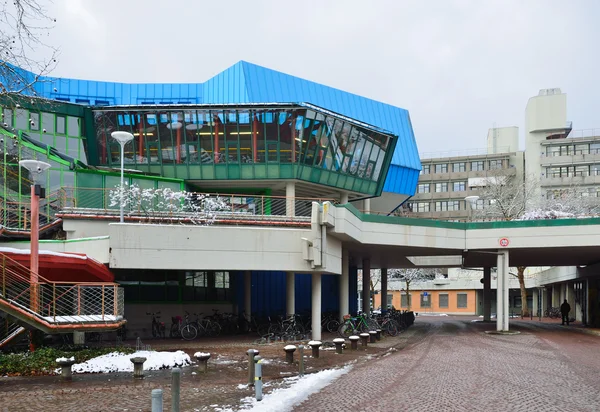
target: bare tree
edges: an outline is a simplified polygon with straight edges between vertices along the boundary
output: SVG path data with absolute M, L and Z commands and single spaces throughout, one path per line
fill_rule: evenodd
M 32 96 L 36 96 L 34 85 L 39 82 L 41 77 L 47 74 L 55 67 L 58 51 L 44 42 L 43 37 L 47 36 L 57 19 L 48 16 L 47 11 L 37 0 L 11 0 L 0 3 L 0 97 L 23 94 Z
M 390 278 L 404 281 L 406 285 L 405 290 L 407 297 L 407 302 L 408 310 L 411 310 L 410 288 L 411 284 L 417 283 L 422 281 L 435 279 L 441 275 L 441 271 L 436 268 L 408 268 L 406 269 L 388 269 L 388 275 Z
M 563 189 L 557 189 L 552 196 L 545 196 L 539 193 L 539 181 L 531 176 L 527 176 L 522 180 L 516 176 L 509 176 L 503 175 L 501 170 L 486 177 L 485 185 L 478 194 L 484 205 L 483 209 L 476 211 L 475 216 L 479 218 L 502 220 L 528 220 L 588 216 L 596 214 L 600 211 L 597 197 L 586 197 L 586 190 L 575 184 Z M 517 266 L 516 270 L 520 288 L 523 316 L 529 316 L 524 275 L 526 266 Z

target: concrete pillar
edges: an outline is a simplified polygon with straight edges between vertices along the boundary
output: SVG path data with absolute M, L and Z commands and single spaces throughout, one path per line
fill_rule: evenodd
M 370 313 L 370 259 L 363 259 L 363 263 L 362 268 L 363 274 L 362 283 L 363 281 L 362 304 L 362 311 L 367 317 Z
M 251 271 L 245 271 L 244 274 L 244 309 L 246 317 L 249 321 L 251 318 L 251 295 L 252 289 L 251 287 L 252 275 Z
M 371 199 L 364 199 L 363 202 L 363 212 L 367 214 L 370 214 L 371 208 Z
M 295 216 L 295 182 L 291 181 L 293 182 L 286 182 L 286 216 Z
M 347 249 L 342 249 L 342 272 L 341 276 L 339 280 L 339 321 L 343 323 L 343 316 L 349 313 L 349 301 L 350 297 L 349 290 L 349 253 Z
M 487 322 L 491 321 L 491 299 L 492 295 L 491 288 L 491 267 L 484 267 L 483 270 L 483 321 Z
M 539 290 L 538 288 L 534 288 L 532 292 L 532 306 L 530 309 L 531 313 L 534 317 L 538 315 L 539 301 Z
M 289 316 L 295 314 L 295 272 L 287 272 L 286 281 L 286 312 Z
M 348 202 L 348 193 L 344 192 L 341 192 L 340 197 L 340 204 L 347 204 Z
M 388 281 L 387 268 L 381 268 L 381 310 L 383 314 L 387 311 L 388 304 L 392 302 L 388 302 L 387 297 Z
M 321 296 L 322 292 L 321 279 L 321 273 L 312 273 L 312 302 L 311 315 L 312 321 L 311 325 L 312 329 L 312 340 L 321 340 Z
M 73 343 L 76 345 L 84 345 L 85 343 L 85 332 L 75 331 L 73 333 Z
M 509 331 L 509 277 L 509 254 L 508 250 L 500 250 L 497 259 L 497 327 L 497 331 Z

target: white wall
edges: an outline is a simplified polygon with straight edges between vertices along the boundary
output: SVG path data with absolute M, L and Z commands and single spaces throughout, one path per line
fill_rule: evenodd
M 508 127 L 491 128 L 488 130 L 487 141 L 487 154 L 493 154 L 515 152 L 519 151 L 519 132 L 518 127 L 514 126 Z
M 61 252 L 82 253 L 104 264 L 109 263 L 109 241 L 108 236 L 98 238 L 78 239 L 64 241 L 60 240 L 40 240 L 39 247 L 40 250 L 47 250 L 55 252 Z M 1 244 L 4 246 L 19 249 L 30 249 L 30 242 L 24 242 L 7 242 Z
M 108 226 L 111 222 L 107 220 L 93 219 L 86 220 L 82 219 L 63 219 L 63 229 L 67 235 L 67 239 L 77 239 L 90 237 L 105 236 L 109 234 Z

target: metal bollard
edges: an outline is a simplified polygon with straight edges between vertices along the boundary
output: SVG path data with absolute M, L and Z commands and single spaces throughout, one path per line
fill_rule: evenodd
M 134 358 L 130 358 L 130 360 L 134 365 L 134 378 L 137 378 L 142 379 L 144 376 L 143 364 L 148 359 L 144 357 L 132 357 Z
M 262 391 L 262 357 L 258 355 L 254 357 L 255 364 L 256 362 L 255 369 L 255 396 L 257 401 L 261 401 L 263 396 Z
M 304 354 L 303 356 L 304 347 L 303 345 L 299 345 L 298 347 L 299 355 L 299 375 L 300 377 L 304 376 Z
M 195 357 L 198 362 L 200 371 L 206 374 L 208 365 L 207 363 L 211 356 L 211 354 L 209 353 L 198 352 L 194 354 Z
M 307 344 L 311 347 L 312 351 L 312 357 L 315 358 L 319 358 L 320 347 L 322 346 L 322 342 L 320 341 L 311 341 Z
M 368 342 L 370 336 L 369 333 L 361 333 L 360 336 L 361 341 L 361 345 L 363 348 L 367 348 Z
M 62 368 L 61 369 L 61 377 L 65 380 L 72 380 L 72 365 L 76 363 L 75 362 L 74 358 L 69 359 L 63 358 L 59 358 L 57 361 L 57 365 Z
M 342 338 L 335 338 L 333 341 L 334 345 L 335 343 L 336 350 L 336 354 L 342 354 L 343 352 L 343 346 L 345 342 L 346 341 Z
M 171 412 L 180 412 L 180 392 L 181 372 L 181 368 L 173 368 L 172 371 L 171 397 Z
M 375 331 L 371 331 L 369 332 L 369 336 L 370 338 L 369 343 L 375 343 L 376 341 L 376 336 L 377 332 Z
M 381 329 L 377 329 L 376 332 L 376 340 L 379 341 L 381 340 L 382 335 L 382 331 Z
M 154 389 L 151 394 L 152 398 L 151 409 L 152 412 L 163 412 L 163 393 L 162 389 Z
M 351 342 L 351 350 L 358 350 L 358 342 L 360 339 L 360 337 L 355 335 L 353 335 L 349 337 L 349 339 Z
M 255 367 L 254 356 L 258 355 L 259 351 L 254 349 L 250 349 L 247 351 L 248 359 L 248 363 L 249 361 L 248 368 L 249 372 L 248 373 L 248 384 L 249 386 L 253 386 L 255 382 Z
M 288 345 L 284 347 L 284 351 L 286 352 L 286 362 L 291 363 L 295 362 L 294 361 L 294 353 L 296 349 L 296 346 L 292 345 Z

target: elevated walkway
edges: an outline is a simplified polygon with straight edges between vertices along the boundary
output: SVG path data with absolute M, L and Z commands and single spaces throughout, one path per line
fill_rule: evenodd
M 94 282 L 52 281 L 30 271 L 27 267 L 12 259 L 6 253 L 0 252 L 0 311 L 4 312 L 17 320 L 19 324 L 38 329 L 46 333 L 66 333 L 76 331 L 94 331 L 115 330 L 126 322 L 123 316 L 124 306 L 124 291 L 116 283 L 108 282 Z

